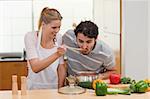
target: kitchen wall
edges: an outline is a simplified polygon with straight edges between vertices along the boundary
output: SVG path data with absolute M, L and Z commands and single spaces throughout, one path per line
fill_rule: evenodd
M 150 22 L 149 20 L 148 13 L 149 12 L 148 9 L 150 10 L 150 5 L 149 0 L 123 0 L 123 59 L 123 74 L 127 76 L 130 76 L 138 80 L 148 78 L 148 75 L 150 78 L 150 50 L 149 52 L 150 46 L 150 34 L 148 33 L 150 28 L 148 27 Z
M 94 15 L 94 22 L 98 25 L 99 29 L 99 33 L 100 33 L 99 39 L 103 40 L 106 43 L 115 51 L 120 51 L 120 0 L 94 0 L 94 7 L 93 5 L 94 9 L 93 13 Z
M 148 39 L 149 37 L 148 42 L 148 76 L 150 79 L 150 1 L 148 1 Z
M 122 42 L 122 75 L 125 76 L 129 76 L 137 80 L 144 79 L 149 77 L 150 78 L 150 36 L 150 27 L 148 27 L 150 23 L 150 20 L 148 16 L 150 16 L 150 1 L 148 0 L 122 0 L 123 4 L 123 20 L 122 25 L 123 23 Z M 109 27 L 105 26 L 105 21 L 103 18 L 103 12 L 105 15 L 104 10 L 99 10 L 96 12 L 100 11 L 98 12 L 100 13 L 94 13 L 94 21 L 103 29 L 109 29 Z M 101 5 L 102 3 L 107 2 L 112 3 L 112 1 L 110 0 L 105 0 L 107 1 L 101 0 L 93 0 L 95 1 L 94 6 L 95 9 L 104 9 L 104 5 Z M 117 3 L 117 0 L 113 2 Z M 113 42 L 110 44 L 113 45 Z M 108 20 L 110 23 L 112 22 Z M 103 28 L 103 26 L 105 27 L 107 28 Z M 101 6 L 98 5 L 100 4 Z
M 99 29 L 99 34 L 100 34 L 98 39 L 102 40 L 103 41 L 109 45 L 113 50 L 115 54 L 115 56 L 117 71 L 119 73 L 121 72 L 120 65 L 120 36 L 121 38 L 120 31 L 120 0 L 92 0 L 94 1 L 93 12 L 94 18 L 94 22 L 98 25 Z

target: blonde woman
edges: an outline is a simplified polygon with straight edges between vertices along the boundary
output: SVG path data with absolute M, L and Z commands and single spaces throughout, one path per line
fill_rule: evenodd
M 29 70 L 27 79 L 28 89 L 52 89 L 62 87 L 64 84 L 64 82 L 66 74 L 66 69 L 65 71 L 63 56 L 65 52 L 65 49 L 61 47 L 60 46 L 62 42 L 62 39 L 60 34 L 58 33 L 60 29 L 61 25 L 62 16 L 61 15 L 56 9 L 53 9 L 46 7 L 42 10 L 41 15 L 39 21 L 38 31 L 32 32 L 27 33 L 25 36 L 25 45 L 27 56 L 27 61 Z

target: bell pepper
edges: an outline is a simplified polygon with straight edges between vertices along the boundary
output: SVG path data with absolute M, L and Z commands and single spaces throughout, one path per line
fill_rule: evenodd
M 134 84 L 132 84 L 130 85 L 131 91 L 137 93 L 142 93 L 146 92 L 147 88 L 148 88 L 148 84 L 146 83 L 142 80 Z
M 145 79 L 144 82 L 148 84 L 148 87 L 146 91 L 150 91 L 150 79 Z
M 120 74 L 110 74 L 109 79 L 111 84 L 119 84 L 121 79 L 121 78 Z
M 150 79 L 145 79 L 144 82 L 145 82 L 149 85 L 147 86 L 150 87 Z
M 103 82 L 97 82 L 96 84 L 96 88 L 95 92 L 97 96 L 105 96 L 107 93 L 107 84 Z
M 100 83 L 104 82 L 104 81 L 100 79 L 96 79 L 92 82 L 92 86 L 95 91 L 96 87 L 96 83 Z

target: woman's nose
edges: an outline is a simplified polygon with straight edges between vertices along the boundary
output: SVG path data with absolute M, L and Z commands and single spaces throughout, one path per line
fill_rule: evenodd
M 56 31 L 54 32 L 58 33 L 60 29 L 61 28 L 58 28 L 54 30 Z

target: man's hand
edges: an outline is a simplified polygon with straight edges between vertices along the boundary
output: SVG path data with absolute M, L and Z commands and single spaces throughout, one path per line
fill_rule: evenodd
M 99 79 L 109 79 L 110 74 L 115 73 L 116 73 L 116 66 L 112 67 L 112 68 L 108 70 L 108 68 L 106 72 L 102 73 L 99 74 Z

